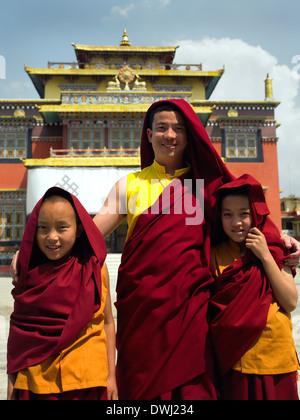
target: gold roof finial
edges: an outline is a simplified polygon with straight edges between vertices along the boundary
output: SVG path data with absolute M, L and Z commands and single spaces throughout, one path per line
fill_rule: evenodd
M 267 74 L 267 77 L 265 81 L 265 100 L 272 100 L 274 99 L 273 96 L 272 79 L 269 78 L 269 74 Z
M 124 30 L 121 43 L 120 42 L 120 46 L 124 47 L 131 46 L 131 42 L 130 44 L 126 29 L 124 29 Z

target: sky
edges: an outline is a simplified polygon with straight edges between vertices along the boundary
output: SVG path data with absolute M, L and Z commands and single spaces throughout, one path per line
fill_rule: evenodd
M 27 99 L 39 97 L 24 69 L 24 64 L 37 68 L 47 68 L 48 61 L 59 62 L 71 62 L 76 60 L 72 43 L 92 45 L 119 45 L 125 27 L 132 46 L 179 46 L 174 62 L 188 64 L 202 64 L 204 70 L 216 70 L 225 67 L 225 72 L 210 99 L 215 100 L 264 100 L 264 81 L 268 72 L 273 82 L 274 99 L 281 102 L 276 111 L 276 120 L 281 124 L 277 132 L 279 138 L 278 149 L 280 187 L 283 191 L 281 197 L 293 194 L 300 197 L 300 24 L 300 0 L 216 0 L 212 1 L 196 0 L 12 0 L 2 3 L 0 10 L 0 99 Z

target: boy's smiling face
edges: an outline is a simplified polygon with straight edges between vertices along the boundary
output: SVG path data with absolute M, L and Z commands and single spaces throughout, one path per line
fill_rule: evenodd
M 228 237 L 235 242 L 240 244 L 245 242 L 247 235 L 249 231 L 252 227 L 252 219 L 248 196 L 242 195 L 229 195 L 223 198 L 222 203 L 221 215 L 223 228 Z
M 71 254 L 77 235 L 77 223 L 75 211 L 70 203 L 66 200 L 55 201 L 56 200 L 50 200 L 44 202 L 41 206 L 39 214 L 36 236 L 38 246 L 48 259 L 53 260 L 58 260 Z

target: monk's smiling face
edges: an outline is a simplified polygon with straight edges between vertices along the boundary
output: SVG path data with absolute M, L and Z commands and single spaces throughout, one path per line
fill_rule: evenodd
M 155 114 L 153 122 L 152 129 L 148 128 L 147 133 L 149 141 L 152 145 L 156 161 L 161 165 L 165 166 L 168 173 L 173 173 L 184 166 L 183 157 L 187 144 L 187 132 L 184 120 L 180 113 L 176 111 L 162 111 Z

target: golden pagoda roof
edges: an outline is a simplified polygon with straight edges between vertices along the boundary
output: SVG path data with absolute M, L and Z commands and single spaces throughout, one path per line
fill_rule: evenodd
M 24 106 L 33 105 L 37 106 L 38 105 L 57 104 L 58 104 L 62 103 L 60 99 L 26 99 L 4 99 L 0 98 L 0 105 L 3 106 L 3 105 L 12 106 L 17 105 L 22 108 Z
M 75 76 L 114 76 L 117 70 L 113 68 L 111 69 L 98 69 L 95 65 L 91 64 L 91 67 L 82 69 L 78 68 L 69 68 L 65 67 L 57 68 L 33 68 L 25 65 L 25 71 L 30 75 L 44 75 L 55 76 L 53 75 L 62 76 L 66 75 Z M 155 68 L 151 69 L 143 68 L 138 70 L 138 74 L 141 76 L 173 76 L 196 77 L 221 77 L 225 71 L 223 69 L 214 71 L 192 70 L 181 69 L 177 70 L 173 69 L 159 69 Z
M 47 80 L 47 76 L 53 77 L 58 76 L 70 77 L 83 76 L 98 77 L 96 76 L 112 77 L 116 75 L 117 70 L 113 68 L 109 69 L 100 69 L 96 67 L 97 66 L 92 64 L 87 68 L 71 68 L 67 68 L 63 65 L 58 68 L 50 68 L 42 69 L 32 68 L 25 65 L 25 70 L 31 79 L 42 99 L 44 95 L 44 87 Z M 209 98 L 217 83 L 224 73 L 224 69 L 213 71 L 194 70 L 186 69 L 161 69 L 156 68 L 150 69 L 146 68 L 138 69 L 139 77 L 150 77 L 154 76 L 163 77 L 170 77 L 201 78 L 206 79 L 206 98 Z M 130 46 L 125 48 L 131 48 Z
M 108 113 L 110 112 L 115 113 L 122 112 L 120 113 L 129 112 L 137 112 L 146 113 L 151 105 L 148 104 L 134 105 L 44 105 L 38 108 L 41 114 L 48 113 L 85 113 L 89 112 L 96 113 Z M 194 109 L 197 114 L 212 112 L 212 108 L 209 106 L 202 105 L 204 106 L 193 106 Z
M 149 46 L 145 47 L 139 46 L 134 47 L 132 46 L 94 46 L 78 44 L 72 43 L 76 51 L 95 52 L 139 52 L 146 53 L 144 52 L 154 53 L 175 52 L 179 46 L 161 47 L 153 47 Z
M 124 29 L 123 33 L 122 40 L 119 46 L 91 46 L 72 43 L 76 51 L 95 52 L 95 53 L 104 52 L 127 52 L 125 51 L 132 52 L 139 52 L 146 53 L 144 52 L 153 53 L 166 53 L 170 52 L 175 53 L 177 48 L 180 46 L 160 47 L 132 47 L 128 37 L 126 29 Z
M 68 115 L 77 115 L 91 113 L 95 114 L 110 113 L 141 113 L 145 114 L 148 110 L 150 106 L 149 104 L 121 105 L 76 105 L 45 105 L 38 107 L 39 111 L 42 115 L 46 122 L 50 123 L 57 122 L 65 116 Z M 195 112 L 199 117 L 203 124 L 205 124 L 212 113 L 214 107 L 207 105 L 203 104 L 199 106 L 192 105 Z
M 61 158 L 31 159 L 21 159 L 24 164 L 26 168 L 35 167 L 100 167 L 111 167 L 109 166 L 118 167 L 140 167 L 140 157 L 102 157 L 84 158 L 80 157 L 76 158 L 63 157 Z
M 193 100 L 193 105 L 196 106 L 204 106 L 202 105 L 217 107 L 253 107 L 257 106 L 266 107 L 272 107 L 276 108 L 282 102 L 278 101 L 270 101 L 272 102 L 265 100 L 224 100 L 220 101 L 216 100 L 217 101 L 197 100 Z
M 202 78 L 206 92 L 206 99 L 210 99 L 209 98 L 216 85 L 223 74 L 225 69 L 214 71 L 203 71 L 202 65 L 177 64 L 173 63 L 177 46 L 159 47 L 154 47 L 132 46 L 129 40 L 126 29 L 124 29 L 122 40 L 119 46 L 98 46 L 84 45 L 72 43 L 76 51 L 77 62 L 69 63 L 48 63 L 48 68 L 44 69 L 38 68 L 32 68 L 25 65 L 25 70 L 31 79 L 41 98 L 45 96 L 45 86 L 50 77 L 68 77 L 72 78 L 80 76 L 101 78 L 106 77 L 114 77 L 119 69 L 120 63 L 120 57 L 123 58 L 125 64 L 128 60 L 128 57 L 139 55 L 143 57 L 143 66 L 137 70 L 140 77 L 151 78 L 155 77 Z M 195 66 L 196 70 L 190 68 Z M 106 58 L 110 55 L 110 60 Z M 112 61 L 115 57 L 116 61 Z M 154 59 L 154 63 L 150 60 Z

